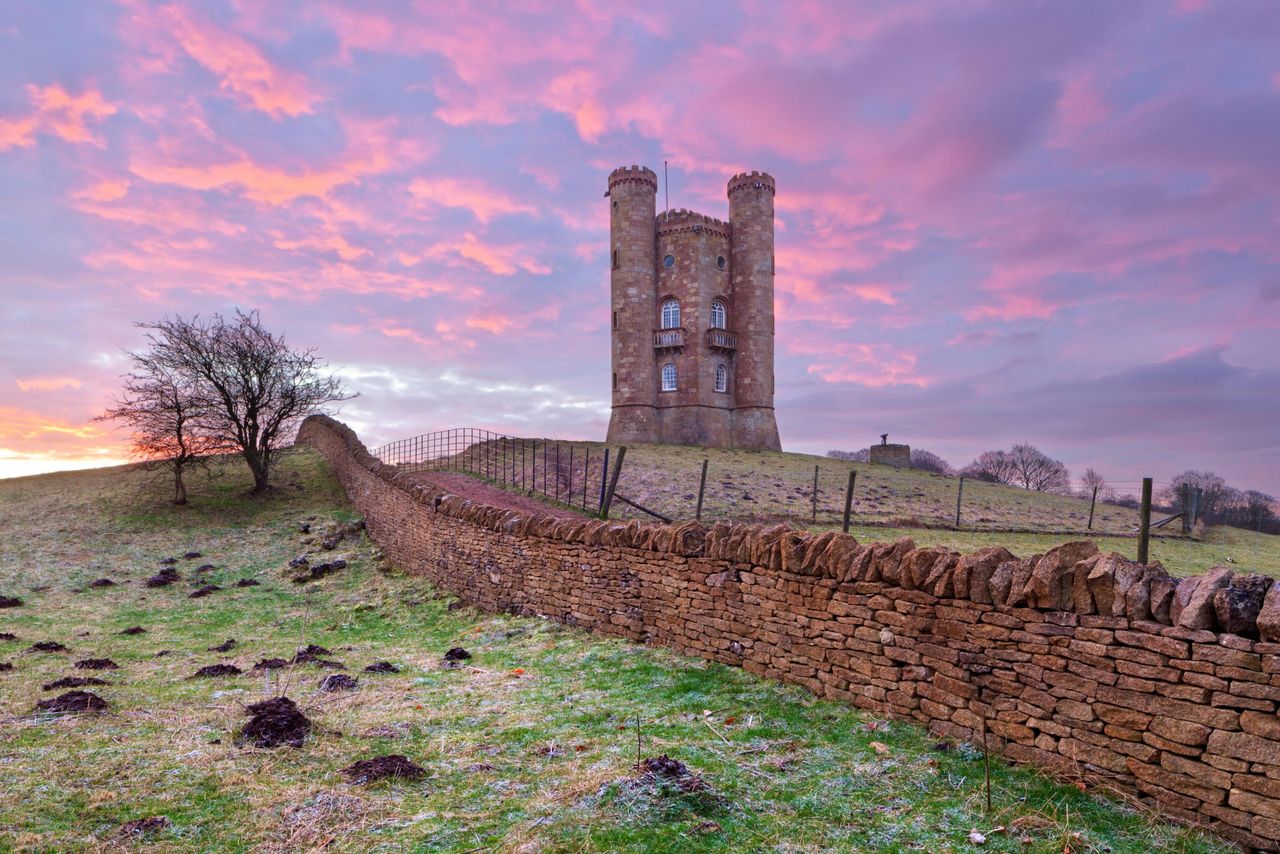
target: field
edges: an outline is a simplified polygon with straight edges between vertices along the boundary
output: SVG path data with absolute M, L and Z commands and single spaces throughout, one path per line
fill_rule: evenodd
M 1043 552 L 1070 539 L 1094 539 L 1100 549 L 1136 558 L 1138 513 L 1135 509 L 1097 503 L 1092 530 L 1087 528 L 1090 501 L 996 484 L 964 481 L 960 527 L 954 527 L 959 480 L 925 472 L 854 463 L 803 454 L 636 444 L 628 447 L 617 488 L 618 495 L 678 521 L 695 518 L 702 460 L 709 461 L 702 519 L 708 523 L 720 519 L 771 524 L 784 521 L 799 529 L 826 530 L 841 528 L 849 472 L 857 472 L 850 532 L 861 541 L 886 541 L 908 536 L 921 545 L 939 545 L 963 551 L 1001 544 L 1022 557 Z M 506 470 L 516 482 L 555 492 L 555 471 L 560 471 L 559 495 L 572 483 L 575 504 L 598 508 L 604 444 L 538 439 L 533 454 L 489 444 L 446 459 L 449 466 L 489 475 Z M 1241 570 L 1280 575 L 1280 537 L 1225 527 L 1210 527 L 1195 536 L 1182 535 L 1177 522 L 1153 532 L 1148 555 L 1177 576 L 1196 574 L 1223 563 Z M 615 499 L 610 517 L 654 521 L 646 513 Z M 592 462 L 585 490 L 581 490 L 584 452 Z M 818 497 L 816 519 L 812 495 L 815 465 L 818 469 Z M 559 445 L 561 465 L 541 456 Z M 567 477 L 569 447 L 575 450 L 574 476 Z
M 1156 822 L 1114 800 L 991 760 L 991 811 L 985 807 L 983 756 L 972 746 L 940 742 L 916 726 L 881 719 L 732 669 L 595 637 L 540 620 L 478 614 L 390 566 L 352 524 L 353 514 L 319 456 L 297 451 L 281 461 L 280 490 L 264 498 L 243 497 L 249 481 L 235 463 L 193 488 L 193 506 L 174 509 L 143 488 L 138 469 L 121 468 L 0 481 L 0 595 L 20 596 L 24 604 L 1 611 L 0 661 L 14 665 L 0 679 L 0 850 L 71 851 L 120 847 L 159 851 L 289 850 L 502 852 L 655 851 L 837 851 L 1225 852 L 1233 849 L 1193 831 Z M 285 692 L 314 723 L 302 746 L 265 749 L 235 744 L 247 705 Z M 104 714 L 56 716 L 31 713 L 37 701 L 60 693 L 40 685 L 74 674 L 108 681 L 91 689 L 111 704 Z M 353 761 L 401 753 L 424 768 L 423 778 L 361 784 L 339 773 Z M 304 586 L 290 583 L 288 560 L 304 551 L 348 564 Z M 249 669 L 264 658 L 289 659 L 306 644 L 320 644 L 345 670 L 304 662 L 261 671 Z M 697 777 L 636 772 L 636 754 L 679 760 Z M 174 556 L 180 581 L 157 589 L 142 584 Z M 334 673 L 358 678 L 357 689 L 323 694 L 316 683 Z M 120 836 L 122 823 L 163 815 L 168 822 L 144 834 Z M 242 675 L 192 679 L 197 668 L 220 663 L 238 665 Z M 119 669 L 78 670 L 73 661 L 109 658 Z M 473 657 L 450 667 L 441 658 L 452 647 L 465 647 Z M 60 641 L 66 652 L 28 651 L 39 641 Z M 388 660 L 399 673 L 366 673 L 364 666 Z M 222 588 L 201 599 L 188 596 L 206 583 Z M 987 835 L 981 850 L 968 841 L 972 830 Z M 208 651 L 230 638 L 237 642 L 226 652 Z M 329 551 L 322 541 L 346 533 Z M 105 577 L 115 586 L 88 586 Z

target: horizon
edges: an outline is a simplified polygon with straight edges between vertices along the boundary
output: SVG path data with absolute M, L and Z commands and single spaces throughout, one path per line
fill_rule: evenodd
M 1234 487 L 1280 494 L 1280 241 L 1280 3 L 1172 0 L 956 6 L 938 2 L 652 5 L 581 3 L 571 15 L 534 4 L 508 15 L 482 3 L 438 17 L 394 3 L 313 3 L 288 9 L 229 0 L 204 4 L 122 2 L 13 6 L 0 13 L 0 258 L 0 332 L 0 478 L 130 462 L 124 433 L 89 420 L 105 410 L 144 320 L 258 308 L 266 327 L 318 352 L 359 396 L 336 411 L 370 445 L 466 424 L 518 435 L 602 441 L 609 416 L 609 222 L 605 178 L 618 165 L 670 166 L 670 206 L 727 219 L 726 181 L 738 171 L 765 170 L 777 180 L 777 418 L 784 450 L 816 454 L 869 447 L 882 433 L 962 467 L 983 451 L 1030 442 L 1080 475 L 1091 466 L 1128 494 L 1143 475 L 1164 483 L 1184 469 L 1216 470 Z

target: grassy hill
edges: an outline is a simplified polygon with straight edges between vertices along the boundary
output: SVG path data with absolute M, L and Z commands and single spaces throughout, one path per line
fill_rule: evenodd
M 960 480 L 930 473 L 794 453 L 637 444 L 629 446 L 616 492 L 641 505 L 678 521 L 695 518 L 702 463 L 709 461 L 702 519 L 706 522 L 723 519 L 771 524 L 781 522 L 812 530 L 841 528 L 849 471 L 856 471 L 851 533 L 861 541 L 883 541 L 909 536 L 921 545 L 938 545 L 964 551 L 999 544 L 1022 556 L 1040 553 L 1069 539 L 1093 538 L 1101 549 L 1136 558 L 1138 513 L 1135 509 L 1097 503 L 1092 528 L 1087 530 L 1090 502 L 1079 498 L 1025 490 L 1017 487 L 966 480 L 961 497 L 961 524 L 954 526 Z M 1161 561 L 1173 575 L 1195 575 L 1221 563 L 1242 569 L 1280 575 L 1280 537 L 1225 527 L 1211 527 L 1196 536 L 1183 536 L 1177 522 L 1153 532 L 1149 558 Z M 604 444 L 536 439 L 538 453 L 509 452 L 499 443 L 476 446 L 447 460 L 450 465 L 485 474 L 508 469 L 516 480 L 540 485 L 556 479 L 555 455 L 543 466 L 543 443 L 560 447 L 561 481 L 567 468 L 569 447 L 575 450 L 574 503 L 597 507 Z M 612 518 L 650 520 L 654 517 L 616 500 L 611 510 Z M 584 451 L 592 462 L 588 491 L 581 491 Z M 815 466 L 819 474 L 816 518 L 812 498 Z
M 478 614 L 390 566 L 359 532 L 322 551 L 321 539 L 351 530 L 352 512 L 319 456 L 301 451 L 282 459 L 279 491 L 262 499 L 242 497 L 250 483 L 239 464 L 229 464 L 215 481 L 194 485 L 192 506 L 176 509 L 145 489 L 138 469 L 120 468 L 0 481 L 0 594 L 23 598 L 22 606 L 0 610 L 0 661 L 13 667 L 0 674 L 0 850 L 94 851 L 126 844 L 154 851 L 290 850 L 389 851 L 973 851 L 969 831 L 987 832 L 987 851 L 1228 851 L 1232 848 L 1185 829 L 1156 823 L 1116 801 L 993 761 L 991 812 L 984 809 L 982 755 L 967 745 L 940 743 L 916 726 L 881 719 L 733 669 L 592 636 L 540 620 Z M 303 746 L 268 750 L 235 746 L 245 706 L 284 691 L 315 724 Z M 36 702 L 60 693 L 40 686 L 68 676 L 101 678 L 110 684 L 89 688 L 111 703 L 107 714 L 59 717 L 31 714 Z M 425 769 L 424 779 L 361 785 L 338 772 L 358 759 L 402 753 Z M 693 769 L 705 786 L 660 784 L 636 775 L 637 721 L 641 756 L 669 755 Z M 347 561 L 347 567 L 308 585 L 289 583 L 287 561 L 304 550 Z M 252 672 L 264 658 L 288 659 L 305 644 L 322 644 L 345 671 L 308 662 Z M 118 836 L 122 823 L 162 814 L 169 824 L 138 838 Z M 355 691 L 320 693 L 319 680 L 337 672 L 359 678 Z M 142 584 L 173 556 L 180 581 L 157 589 Z M 234 663 L 243 675 L 192 679 L 198 667 Z M 442 653 L 459 645 L 473 654 L 460 668 L 446 667 Z M 74 661 L 109 658 L 119 669 L 79 670 Z M 28 651 L 41 640 L 65 644 L 66 652 Z M 399 673 L 363 673 L 376 661 L 390 661 Z M 221 588 L 202 598 L 188 598 L 205 583 Z M 230 638 L 237 642 L 226 652 L 209 651 Z

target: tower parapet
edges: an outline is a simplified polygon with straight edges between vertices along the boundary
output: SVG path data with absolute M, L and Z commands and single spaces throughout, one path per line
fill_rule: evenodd
M 728 182 L 730 216 L 728 222 L 683 208 L 655 214 L 657 176 L 652 170 L 635 165 L 614 170 L 607 179 L 611 213 L 613 404 L 608 440 L 778 450 L 780 446 L 773 408 L 773 198 L 777 188 L 773 177 L 761 172 L 741 173 Z

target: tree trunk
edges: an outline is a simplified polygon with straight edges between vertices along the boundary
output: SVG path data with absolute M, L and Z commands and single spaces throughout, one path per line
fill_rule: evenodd
M 260 494 L 269 488 L 268 478 L 269 474 L 267 462 L 261 455 L 256 452 L 245 451 L 244 456 L 254 478 L 254 486 L 250 494 Z
M 183 478 L 183 465 L 175 465 L 174 472 L 175 479 L 174 484 L 174 498 L 173 503 L 176 505 L 185 505 L 187 502 L 187 492 Z

